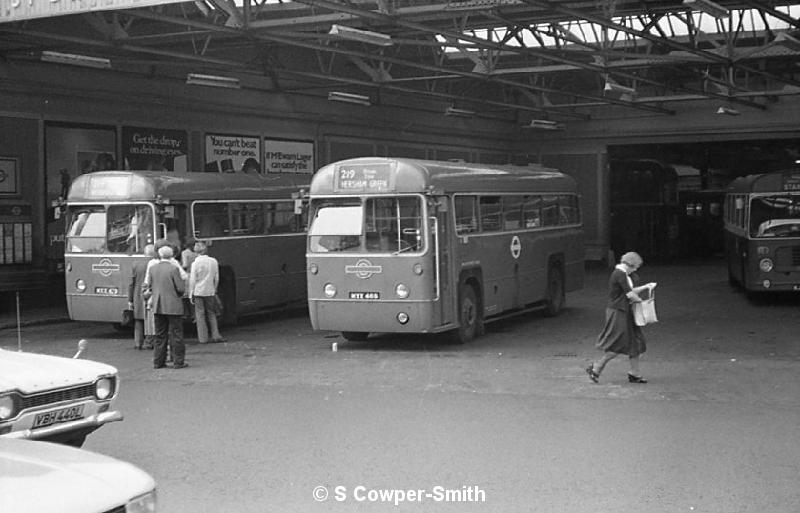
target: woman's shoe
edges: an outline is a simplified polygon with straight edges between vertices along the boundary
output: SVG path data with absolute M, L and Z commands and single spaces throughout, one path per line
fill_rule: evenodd
M 594 365 L 592 364 L 585 369 L 591 381 L 598 384 L 600 375 L 594 371 Z
M 628 379 L 630 383 L 637 383 L 641 384 L 648 383 L 648 381 L 642 377 L 641 376 L 637 376 L 629 373 L 628 375 Z

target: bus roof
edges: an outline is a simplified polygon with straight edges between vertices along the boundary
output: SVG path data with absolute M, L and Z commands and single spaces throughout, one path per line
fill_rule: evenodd
M 254 199 L 285 198 L 302 188 L 308 188 L 312 175 L 302 174 L 269 174 L 265 175 L 187 172 L 125 171 L 99 171 L 78 176 L 71 184 L 67 200 L 71 202 L 90 201 L 152 201 L 159 196 L 163 199 L 176 200 L 231 199 L 241 200 Z
M 321 167 L 312 180 L 310 192 L 317 195 L 338 194 L 395 193 L 421 193 L 432 189 L 446 193 L 459 192 L 576 192 L 576 183 L 574 179 L 556 170 L 536 165 L 520 166 L 481 164 L 399 158 L 365 157 L 340 161 Z
M 800 170 L 788 170 L 784 171 L 761 174 L 755 174 L 737 178 L 730 183 L 726 190 L 727 193 L 749 193 L 753 192 L 760 193 L 791 192 L 789 191 L 800 192 Z

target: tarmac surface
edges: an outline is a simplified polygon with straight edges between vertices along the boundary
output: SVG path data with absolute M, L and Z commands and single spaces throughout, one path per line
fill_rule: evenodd
M 358 344 L 345 341 L 337 333 L 313 332 L 303 311 L 251 319 L 223 331 L 227 344 L 188 345 L 189 368 L 153 370 L 149 352 L 133 350 L 131 338 L 104 325 L 75 322 L 47 324 L 64 318 L 59 308 L 23 310 L 20 337 L 24 350 L 71 356 L 80 337 L 91 342 L 85 357 L 116 365 L 123 380 L 119 402 L 126 419 L 90 434 L 85 447 L 135 463 L 156 477 L 163 512 L 367 511 L 616 512 L 800 512 L 800 444 L 796 443 L 800 418 L 800 315 L 798 295 L 779 295 L 754 302 L 730 287 L 723 262 L 714 260 L 687 265 L 642 267 L 642 280 L 658 282 L 656 300 L 660 322 L 646 328 L 648 346 L 641 367 L 650 384 L 629 385 L 625 359 L 612 360 L 598 385 L 589 382 L 583 368 L 598 355 L 593 346 L 602 324 L 608 269 L 590 268 L 583 291 L 569 294 L 564 314 L 551 319 L 535 313 L 490 324 L 485 336 L 461 347 L 443 337 L 378 335 Z M 437 483 L 457 489 L 474 485 L 486 492 L 486 501 L 475 503 L 408 502 L 398 505 L 358 500 L 355 488 L 431 489 Z M 17 329 L 0 329 L 0 347 L 16 349 Z M 315 497 L 320 486 L 329 494 L 324 501 Z M 338 486 L 345 494 L 340 502 L 335 494 Z M 8 327 L 7 312 L 0 319 Z

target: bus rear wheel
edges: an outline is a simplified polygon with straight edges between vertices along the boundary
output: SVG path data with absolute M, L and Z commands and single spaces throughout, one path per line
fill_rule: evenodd
M 551 266 L 548 271 L 546 296 L 545 301 L 545 315 L 553 317 L 560 314 L 563 309 L 565 302 L 565 290 L 563 273 L 557 266 Z
M 472 341 L 480 332 L 480 325 L 479 304 L 477 299 L 477 295 L 473 286 L 465 284 L 461 286 L 459 297 L 459 306 L 458 310 L 459 318 L 459 326 L 454 333 L 454 339 L 457 343 L 462 344 Z
M 367 332 L 362 332 L 342 331 L 342 335 L 346 340 L 354 342 L 359 342 L 367 340 L 369 333 Z

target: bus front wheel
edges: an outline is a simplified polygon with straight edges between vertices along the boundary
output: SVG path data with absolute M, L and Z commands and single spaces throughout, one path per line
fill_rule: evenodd
M 473 286 L 464 284 L 461 288 L 459 296 L 459 326 L 454 333 L 454 338 L 457 343 L 464 344 L 474 339 L 480 333 L 480 325 L 479 304 L 477 299 L 477 295 Z
M 552 317 L 558 315 L 563 309 L 565 302 L 565 290 L 563 274 L 559 267 L 551 266 L 548 271 L 546 298 L 545 299 L 545 315 Z
M 369 333 L 367 332 L 361 332 L 343 331 L 342 336 L 347 340 L 353 342 L 359 342 L 367 340 Z

